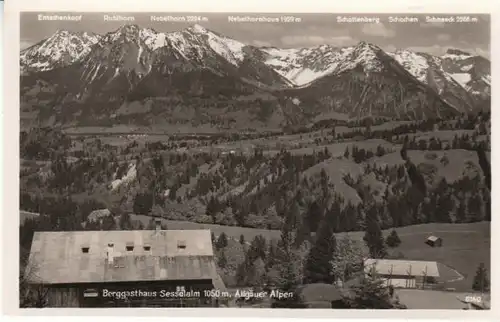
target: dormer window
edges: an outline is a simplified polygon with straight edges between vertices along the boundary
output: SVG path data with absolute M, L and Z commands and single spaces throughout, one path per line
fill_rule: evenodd
M 185 249 L 186 247 L 186 241 L 184 240 L 179 240 L 177 243 L 177 248 L 180 249 Z
M 87 246 L 82 246 L 81 250 L 82 248 L 82 253 L 89 253 L 89 247 Z
M 132 242 L 128 242 L 126 245 L 126 249 L 129 253 L 130 252 L 134 250 L 134 244 Z

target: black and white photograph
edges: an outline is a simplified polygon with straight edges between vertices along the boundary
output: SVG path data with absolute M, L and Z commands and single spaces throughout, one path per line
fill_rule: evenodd
M 490 14 L 245 13 L 117 12 L 31 12 L 20 12 L 19 255 L 19 308 L 206 308 L 454 310 L 491 310 L 491 92 Z

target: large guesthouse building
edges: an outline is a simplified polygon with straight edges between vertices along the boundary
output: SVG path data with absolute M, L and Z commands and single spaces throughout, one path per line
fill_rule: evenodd
M 25 275 L 31 285 L 47 289 L 47 307 L 139 307 L 143 306 L 162 307 L 202 307 L 218 306 L 217 300 L 209 296 L 211 290 L 216 289 L 222 292 L 225 287 L 216 270 L 210 230 L 162 230 L 158 220 L 155 230 L 113 231 L 35 232 Z

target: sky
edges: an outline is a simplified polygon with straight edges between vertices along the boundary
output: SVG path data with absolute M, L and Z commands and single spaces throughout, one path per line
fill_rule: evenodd
M 490 59 L 490 15 L 468 15 L 478 20 L 474 22 L 428 22 L 425 17 L 451 17 L 451 15 L 427 14 L 378 14 L 374 15 L 360 14 L 292 14 L 298 21 L 285 23 L 275 22 L 228 22 L 228 16 L 244 16 L 278 18 L 281 14 L 212 13 L 208 14 L 178 13 L 118 13 L 122 16 L 134 16 L 135 22 L 110 22 L 103 19 L 104 14 L 113 15 L 117 13 L 57 13 L 62 14 L 82 15 L 82 22 L 58 21 L 39 21 L 36 13 L 21 13 L 21 49 L 26 48 L 50 36 L 59 29 L 71 31 L 84 31 L 102 34 L 112 31 L 127 23 L 152 28 L 160 32 L 169 32 L 181 30 L 189 27 L 194 23 L 188 22 L 152 22 L 149 16 L 176 16 L 197 15 L 205 18 L 199 24 L 210 30 L 250 45 L 288 48 L 309 47 L 326 44 L 342 47 L 356 44 L 362 40 L 376 45 L 387 51 L 402 49 L 425 52 L 436 55 L 441 55 L 449 48 L 455 48 L 485 57 Z M 336 20 L 340 17 L 358 17 L 378 18 L 379 22 L 340 22 Z M 390 22 L 389 17 L 407 17 L 418 18 L 418 22 Z M 48 15 L 52 13 L 41 13 Z

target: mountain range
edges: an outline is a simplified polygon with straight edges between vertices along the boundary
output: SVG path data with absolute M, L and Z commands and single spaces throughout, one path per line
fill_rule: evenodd
M 341 115 L 352 118 L 375 117 L 386 117 L 394 119 L 420 119 L 432 117 L 446 118 L 462 113 L 490 107 L 491 79 L 490 62 L 485 58 L 451 48 L 442 57 L 404 49 L 389 53 L 373 44 L 361 42 L 354 46 L 338 48 L 327 44 L 310 48 L 283 49 L 272 47 L 259 47 L 248 45 L 197 25 L 176 32 L 164 33 L 134 25 L 125 25 L 102 36 L 86 32 L 77 33 L 60 30 L 48 38 L 20 52 L 21 81 L 21 119 L 53 125 L 86 126 L 126 124 L 145 125 L 208 125 L 219 128 L 280 128 L 290 125 L 306 125 L 318 119 Z

